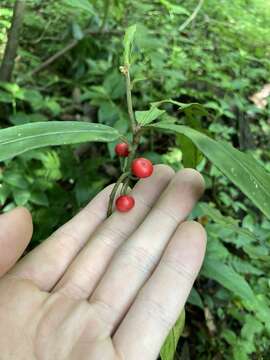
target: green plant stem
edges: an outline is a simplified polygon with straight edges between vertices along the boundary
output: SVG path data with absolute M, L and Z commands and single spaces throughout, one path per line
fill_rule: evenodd
M 112 213 L 114 200 L 118 189 L 122 182 L 125 182 L 122 189 L 121 194 L 125 194 L 128 188 L 129 182 L 130 170 L 132 162 L 136 154 L 137 149 L 140 142 L 141 132 L 141 128 L 136 122 L 134 115 L 132 100 L 132 96 L 131 92 L 132 88 L 129 70 L 129 66 L 126 65 L 120 69 L 126 78 L 126 92 L 128 111 L 130 121 L 131 129 L 133 137 L 130 152 L 128 158 L 125 160 L 122 171 L 123 171 L 122 175 L 120 176 L 111 193 L 108 207 L 107 216 L 108 218 Z
M 131 166 L 131 164 L 136 154 L 137 149 L 140 143 L 141 133 L 141 129 L 138 130 L 134 132 L 136 133 L 133 134 L 133 138 L 131 151 L 129 155 L 127 163 L 127 167 L 130 168 Z
M 126 64 L 124 73 L 126 78 L 126 94 L 127 100 L 128 112 L 131 124 L 131 127 L 133 134 L 136 132 L 136 121 L 134 115 L 133 108 L 132 97 L 131 92 L 132 88 L 130 76 L 129 68 L 128 64 L 127 66 Z
M 126 64 L 122 69 L 122 71 L 126 78 L 126 92 L 128 111 L 130 122 L 132 132 L 133 136 L 132 142 L 131 149 L 124 171 L 128 168 L 130 168 L 133 159 L 134 159 L 138 146 L 140 142 L 141 132 L 141 128 L 137 123 L 134 115 L 132 99 L 132 88 L 130 74 L 129 68 L 129 64 Z
M 130 180 L 129 176 L 128 178 L 125 179 L 123 183 L 123 185 L 121 189 L 121 195 L 125 195 L 127 192 L 129 186 Z
M 117 191 L 122 182 L 128 177 L 130 173 L 128 172 L 124 172 L 119 178 L 114 187 L 112 191 L 110 196 L 108 209 L 107 213 L 107 217 L 108 217 L 112 214 L 115 197 L 117 193 Z
M 180 26 L 179 31 L 180 32 L 181 32 L 195 19 L 199 12 L 204 2 L 204 0 L 199 0 L 199 2 L 197 6 L 194 11 L 188 19 Z

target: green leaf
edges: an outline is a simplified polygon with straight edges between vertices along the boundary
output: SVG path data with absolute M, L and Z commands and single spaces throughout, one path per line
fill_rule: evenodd
M 175 325 L 170 332 L 165 341 L 160 352 L 160 356 L 162 360 L 174 360 L 179 339 L 184 329 L 185 323 L 185 310 L 183 310 Z
M 138 123 L 142 126 L 144 126 L 151 123 L 155 120 L 160 116 L 165 113 L 165 110 L 161 110 L 156 107 L 151 107 L 149 110 L 145 111 L 136 111 L 135 114 L 136 119 Z
M 263 331 L 264 328 L 261 322 L 259 321 L 253 316 L 249 314 L 248 313 L 245 317 L 245 322 L 243 327 L 241 330 L 241 335 L 242 337 L 247 339 L 249 342 L 253 343 L 255 335 Z
M 247 282 L 244 277 L 235 272 L 233 268 L 216 259 L 207 257 L 204 263 L 203 268 L 201 273 L 208 278 L 212 279 L 216 281 L 226 288 L 233 292 L 237 296 L 253 305 L 257 303 L 255 295 Z
M 3 172 L 3 179 L 5 183 L 11 186 L 19 189 L 23 189 L 23 190 L 28 188 L 29 184 L 27 180 L 25 178 L 21 173 L 10 170 Z
M 103 83 L 103 87 L 106 98 L 108 98 L 113 99 L 113 100 L 122 98 L 125 94 L 125 80 L 123 76 L 116 70 L 114 70 L 108 74 L 105 78 Z
M 166 7 L 168 11 L 169 11 L 176 14 L 183 14 L 188 15 L 190 14 L 188 10 L 182 6 L 173 4 L 167 0 L 160 0 L 160 3 Z
M 11 103 L 13 102 L 13 98 L 12 95 L 11 95 L 8 93 L 1 90 L 0 91 L 0 102 L 7 103 Z
M 47 146 L 73 144 L 91 141 L 102 142 L 108 142 L 116 140 L 119 136 L 118 131 L 110 127 L 101 124 L 82 122 L 60 121 L 52 121 L 48 122 L 40 122 L 15 126 L 0 130 L 0 162 L 30 150 Z
M 136 25 L 131 25 L 133 26 L 128 27 L 125 34 L 123 43 L 124 45 L 124 65 L 129 65 L 130 63 L 130 56 L 132 48 L 134 38 L 136 30 Z
M 95 13 L 93 6 L 92 6 L 88 0 L 63 0 L 64 4 L 65 4 L 71 7 L 76 8 L 82 11 L 85 11 L 94 15 Z
M 270 218 L 270 194 L 269 190 L 270 186 L 270 174 L 266 172 L 264 168 L 251 156 L 240 151 L 234 148 L 230 145 L 224 142 L 218 142 L 199 132 L 189 127 L 162 122 L 150 126 L 158 129 L 167 130 L 180 134 L 183 134 L 192 140 L 192 141 L 206 157 L 236 185 L 266 216 Z
M 14 189 L 13 192 L 14 200 L 16 204 L 16 205 L 20 206 L 24 206 L 29 200 L 31 195 L 30 191 L 26 190 L 18 189 Z
M 196 168 L 198 164 L 199 164 L 203 157 L 201 153 L 191 140 L 185 136 L 181 134 L 178 134 L 176 140 L 182 152 L 182 162 L 185 168 L 186 167 Z
M 0 205 L 4 205 L 7 199 L 10 194 L 10 188 L 5 184 L 0 183 Z
M 227 344 L 233 345 L 237 343 L 237 338 L 235 334 L 232 330 L 228 329 L 224 329 L 221 334 L 221 336 L 229 343 Z
M 47 121 L 47 119 L 44 115 L 37 113 L 31 114 L 27 114 L 22 112 L 18 112 L 14 114 L 13 114 L 9 117 L 9 121 L 14 125 L 20 125 L 32 122 L 42 122 Z
M 262 275 L 263 273 L 264 272 L 260 269 L 254 266 L 249 262 L 245 260 L 243 260 L 235 256 L 230 259 L 230 263 L 237 272 L 237 273 L 242 274 L 252 275 L 250 274 L 258 275 Z
M 253 241 L 257 239 L 255 235 L 250 231 L 239 226 L 238 221 L 229 216 L 226 216 L 222 215 L 220 211 L 212 206 L 206 203 L 200 202 L 197 206 L 201 211 L 216 223 L 222 226 L 223 230 L 225 228 L 230 229 L 236 233 L 244 236 L 249 238 L 252 242 Z
M 192 288 L 192 289 L 189 296 L 188 300 L 188 304 L 189 303 L 193 305 L 197 306 L 203 310 L 204 310 L 204 308 L 202 300 L 200 295 L 196 289 L 194 288 Z
M 40 191 L 36 191 L 32 192 L 29 201 L 37 205 L 46 206 L 46 207 L 49 206 L 49 201 L 47 196 L 44 192 Z
M 72 25 L 72 30 L 74 39 L 79 40 L 81 40 L 84 36 L 83 32 L 79 24 L 75 22 L 73 22 Z
M 160 101 L 151 103 L 152 106 L 157 106 L 161 105 L 165 103 L 169 103 L 178 106 L 179 110 L 184 112 L 188 115 L 208 115 L 208 111 L 206 110 L 204 106 L 198 103 L 183 103 L 176 101 L 172 99 L 166 99 Z
M 208 239 L 209 239 L 207 247 L 207 255 L 205 255 L 209 258 L 213 258 L 220 261 L 223 261 L 228 258 L 230 254 L 226 247 L 223 244 L 218 238 L 214 237 L 211 231 L 208 225 Z
M 22 95 L 23 97 L 23 91 L 17 84 L 13 83 L 4 82 L 0 82 L 0 87 L 6 91 L 12 94 L 13 97 L 17 98 L 21 98 Z

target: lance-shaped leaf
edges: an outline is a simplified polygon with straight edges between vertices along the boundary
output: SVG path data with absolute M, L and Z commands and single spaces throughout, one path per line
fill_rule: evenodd
M 166 7 L 168 11 L 173 13 L 178 14 L 190 15 L 189 11 L 185 8 L 183 6 L 177 5 L 174 4 L 167 0 L 160 0 L 160 3 Z
M 87 0 L 63 0 L 63 3 L 73 8 L 93 14 L 95 14 L 94 8 L 93 7 L 91 3 Z
M 162 360 L 174 360 L 175 358 L 176 351 L 178 342 L 181 335 L 184 329 L 185 323 L 185 310 L 183 310 L 175 325 L 172 329 L 167 337 L 165 342 L 160 352 L 160 356 Z
M 52 121 L 48 122 L 38 122 L 15 126 L 0 130 L 0 162 L 30 150 L 47 146 L 73 144 L 92 141 L 101 142 L 108 142 L 116 140 L 119 136 L 118 131 L 110 127 L 100 124 L 82 122 L 60 121 Z
M 151 107 L 149 110 L 145 111 L 136 111 L 135 114 L 136 119 L 138 123 L 142 126 L 144 126 L 151 123 L 155 120 L 160 116 L 165 113 L 165 110 L 161 110 L 156 107 Z
M 204 106 L 198 103 L 182 103 L 172 99 L 166 99 L 160 101 L 151 103 L 152 106 L 156 106 L 157 107 L 163 104 L 169 103 L 174 105 L 178 106 L 179 110 L 185 112 L 186 115 L 208 115 L 208 111 L 206 110 Z
M 183 134 L 192 140 L 192 141 L 206 157 L 238 187 L 269 219 L 270 217 L 270 174 L 250 155 L 237 150 L 227 143 L 220 141 L 218 142 L 212 139 L 200 132 L 188 127 L 164 122 L 161 122 L 150 126 L 161 130 L 165 130 L 180 134 Z
M 237 296 L 248 302 L 248 303 L 252 305 L 256 305 L 257 301 L 254 293 L 250 286 L 243 276 L 239 275 L 231 266 L 227 265 L 220 261 L 216 259 L 208 257 L 205 261 L 201 273 L 208 278 L 213 279 L 218 282 L 223 286 L 231 291 Z
M 125 34 L 123 43 L 124 45 L 124 63 L 125 65 L 129 65 L 130 63 L 130 56 L 134 38 L 136 30 L 136 25 L 132 25 L 127 29 Z

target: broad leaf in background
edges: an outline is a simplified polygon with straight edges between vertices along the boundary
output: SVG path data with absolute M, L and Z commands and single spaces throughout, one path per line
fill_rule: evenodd
M 48 122 L 43 122 L 31 123 L 23 125 L 15 126 L 0 130 L 0 162 L 30 150 L 47 146 L 73 144 L 91 141 L 102 142 L 108 142 L 116 140 L 119 136 L 119 133 L 113 128 L 101 124 L 81 122 L 61 121 L 52 121 Z
M 180 148 L 182 152 L 182 160 L 184 167 L 189 167 L 196 168 L 196 167 L 201 161 L 203 157 L 202 153 L 198 150 L 198 149 L 189 138 L 181 134 L 178 134 L 176 139 L 176 143 Z
M 168 335 L 164 344 L 160 352 L 160 356 L 162 360 L 174 360 L 179 339 L 184 329 L 185 323 L 185 310 L 183 310 L 175 325 Z
M 162 122 L 150 126 L 159 129 L 166 130 L 187 136 L 211 162 L 231 180 L 266 216 L 270 218 L 270 174 L 266 172 L 262 166 L 251 156 L 240 151 L 234 148 L 230 145 L 224 142 L 218 142 L 199 132 L 189 127 Z
M 130 56 L 132 49 L 133 42 L 136 30 L 136 25 L 132 25 L 127 29 L 125 34 L 123 43 L 124 45 L 124 65 L 129 65 L 130 63 Z
M 256 304 L 256 299 L 255 295 L 247 282 L 244 277 L 235 272 L 233 268 L 223 263 L 219 260 L 212 257 L 209 257 L 205 260 L 201 274 L 207 277 L 216 281 L 226 288 L 233 292 L 237 296 L 251 304 Z
M 200 295 L 196 289 L 194 288 L 192 288 L 192 289 L 189 296 L 188 301 L 188 303 L 193 304 L 191 305 L 197 306 L 203 310 L 204 310 L 204 306 Z
M 268 329 L 270 328 L 269 324 L 270 320 L 270 311 L 268 302 L 262 297 L 256 296 L 249 284 L 244 277 L 237 273 L 231 266 L 224 263 L 220 261 L 213 257 L 208 256 L 204 262 L 203 268 L 201 274 L 208 278 L 212 279 L 216 281 L 223 286 L 229 290 L 235 295 L 241 299 L 242 299 L 243 303 L 247 310 L 253 310 L 257 318 L 264 323 L 265 323 Z
M 223 216 L 219 210 L 208 204 L 203 202 L 200 202 L 197 206 L 197 208 L 201 210 L 203 214 L 204 214 L 211 219 L 216 223 L 222 226 L 223 230 L 225 228 L 230 229 L 238 234 L 240 234 L 246 237 L 250 238 L 251 241 L 257 240 L 256 236 L 250 231 L 247 229 L 243 228 L 239 226 L 239 221 L 236 220 L 231 217 L 227 216 Z
M 186 115 L 208 115 L 208 111 L 206 110 L 204 106 L 198 103 L 183 103 L 176 101 L 172 99 L 167 99 L 151 103 L 152 106 L 158 106 L 163 104 L 168 103 L 175 105 L 177 105 L 180 111 L 182 111 L 186 113 Z
M 71 7 L 76 8 L 82 11 L 85 11 L 94 15 L 95 13 L 94 9 L 91 3 L 87 0 L 63 0 L 63 3 Z
M 135 114 L 136 119 L 138 123 L 142 126 L 144 126 L 151 123 L 155 120 L 160 116 L 165 113 L 165 110 L 161 110 L 156 107 L 152 106 L 149 110 L 145 111 L 136 111 Z

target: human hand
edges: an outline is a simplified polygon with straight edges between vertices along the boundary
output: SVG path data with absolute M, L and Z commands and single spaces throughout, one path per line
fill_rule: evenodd
M 182 310 L 202 263 L 207 236 L 200 224 L 193 222 L 183 222 L 204 190 L 202 177 L 194 170 L 185 169 L 175 175 L 169 167 L 159 164 L 150 178 L 139 181 L 132 192 L 137 204 L 129 213 L 116 212 L 106 220 L 108 199 L 112 186 L 107 187 L 70 221 L 60 228 L 39 246 L 25 256 L 20 262 L 13 266 L 29 242 L 32 231 L 31 217 L 25 209 L 18 209 L 0 217 L 0 275 L 4 275 L 0 280 L 0 338 L 1 360 L 125 360 L 156 360 L 164 340 Z

